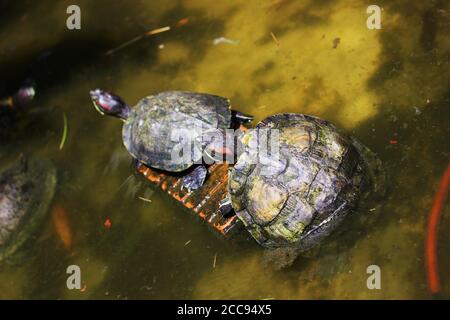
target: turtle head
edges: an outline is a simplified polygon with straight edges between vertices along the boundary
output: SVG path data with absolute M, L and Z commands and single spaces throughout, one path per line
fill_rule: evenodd
M 91 99 L 97 111 L 103 115 L 108 115 L 117 117 L 123 120 L 127 119 L 130 111 L 129 107 L 121 98 L 114 94 L 100 89 L 90 90 Z
M 209 164 L 214 162 L 223 163 L 224 160 L 233 163 L 234 156 L 235 138 L 233 129 L 226 129 L 218 128 L 206 133 L 202 138 L 206 140 L 206 145 L 204 151 L 205 161 Z

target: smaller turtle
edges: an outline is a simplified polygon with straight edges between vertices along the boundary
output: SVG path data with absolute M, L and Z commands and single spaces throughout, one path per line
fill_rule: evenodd
M 0 110 L 16 110 L 20 109 L 34 99 L 35 93 L 35 89 L 33 84 L 29 80 L 26 85 L 22 86 L 14 95 L 4 98 L 0 99 Z
M 338 228 L 357 205 L 360 199 L 365 197 L 369 192 L 382 193 L 385 177 L 379 160 L 374 154 L 355 139 L 344 134 L 329 122 L 315 117 L 299 114 L 278 114 L 269 117 L 259 123 L 254 130 L 249 130 L 243 137 L 244 150 L 229 173 L 229 197 L 232 207 L 249 232 L 260 245 L 267 248 L 294 248 L 299 252 L 306 251 L 322 243 L 334 230 Z M 264 140 L 259 134 L 267 134 Z
M 48 161 L 35 159 L 28 161 L 21 156 L 21 160 L 0 173 L 0 263 L 12 257 L 30 240 L 34 237 L 36 232 L 41 224 L 46 218 L 50 204 L 53 198 L 56 186 L 56 170 L 52 164 Z
M 2 142 L 16 138 L 21 131 L 18 127 L 22 128 L 26 126 L 30 120 L 22 116 L 27 114 L 29 110 L 25 106 L 33 100 L 35 93 L 34 85 L 29 80 L 25 85 L 20 88 L 14 95 L 2 98 L 0 98 L 0 140 Z
M 183 172 L 184 176 L 182 183 L 189 191 L 197 189 L 202 186 L 207 174 L 207 169 L 203 160 L 205 155 L 213 160 L 233 151 L 227 149 L 224 144 L 229 138 L 227 129 L 233 129 L 252 121 L 253 117 L 230 109 L 230 100 L 215 95 L 180 91 L 168 91 L 146 97 L 140 100 L 135 107 L 131 108 L 118 96 L 100 89 L 90 91 L 91 98 L 96 109 L 99 113 L 121 118 L 124 122 L 122 136 L 124 145 L 135 160 L 153 168 L 174 173 Z

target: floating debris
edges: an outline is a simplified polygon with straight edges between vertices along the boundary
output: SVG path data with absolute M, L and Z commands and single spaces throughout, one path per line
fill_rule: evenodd
M 340 43 L 341 39 L 338 37 L 337 37 L 333 39 L 333 47 L 334 49 L 337 48 Z
M 138 197 L 139 199 L 145 202 L 151 203 L 152 201 L 152 200 L 142 197 Z
M 169 26 L 165 26 L 167 27 L 163 27 L 155 29 L 149 31 L 144 34 L 146 36 L 152 35 L 168 31 L 172 28 Z
M 388 118 L 388 121 L 393 122 L 395 122 L 393 123 L 397 122 L 398 118 L 397 116 L 392 114 L 392 116 L 391 114 Z
M 275 43 L 279 48 L 280 44 L 277 38 L 273 32 L 269 33 L 271 34 L 271 36 Z
M 215 269 L 217 260 L 217 252 L 214 256 L 213 265 L 213 269 Z
M 59 147 L 59 150 L 62 150 L 65 144 L 67 138 L 68 128 L 67 117 L 65 113 L 63 113 L 63 118 L 64 126 L 62 135 L 61 140 Z
M 72 233 L 69 221 L 68 216 L 64 208 L 61 204 L 56 204 L 52 210 L 52 221 L 57 235 L 66 250 L 69 250 L 72 246 Z
M 108 216 L 105 220 L 104 224 L 104 228 L 106 229 L 110 229 L 112 226 L 112 222 L 110 218 Z
M 176 27 L 181 27 L 189 23 L 189 19 L 187 18 L 182 18 L 184 19 L 180 19 L 176 24 Z
M 232 40 L 224 37 L 218 37 L 220 38 L 216 38 L 213 40 L 213 44 L 216 45 L 223 43 L 235 45 L 238 45 L 239 43 L 240 42 L 236 40 Z
M 186 241 L 184 245 L 187 246 L 190 242 L 191 244 L 191 240 L 188 240 L 187 243 Z
M 165 45 L 164 47 L 164 44 L 161 44 L 157 47 L 160 49 L 164 49 Z
M 122 44 L 117 47 L 106 52 L 106 55 L 111 55 L 116 52 L 140 40 L 146 37 L 168 31 L 172 28 L 170 26 L 166 26 L 148 31 L 143 34 L 136 37 Z
M 423 112 L 417 107 L 413 107 L 415 111 L 416 116 L 417 115 L 419 115 Z
M 145 286 L 145 285 L 140 288 L 141 291 L 146 290 L 146 291 L 150 291 L 154 288 L 151 286 Z

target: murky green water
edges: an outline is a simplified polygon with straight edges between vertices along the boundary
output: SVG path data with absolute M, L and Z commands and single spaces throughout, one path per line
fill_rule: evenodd
M 427 217 L 441 176 L 449 160 L 450 48 L 450 9 L 448 1 L 377 1 L 382 9 L 382 30 L 367 30 L 366 23 L 368 2 L 355 0 L 264 1 L 41 1 L 22 1 L 0 3 L 0 96 L 11 95 L 25 78 L 32 77 L 37 83 L 37 98 L 28 108 L 36 110 L 10 127 L 0 146 L 0 165 L 4 165 L 23 153 L 52 159 L 59 170 L 59 184 L 54 204 L 63 207 L 71 230 L 70 246 L 62 242 L 50 216 L 38 239 L 28 250 L 23 263 L 0 266 L 0 298 L 104 298 L 108 299 L 145 298 L 273 298 L 294 299 L 315 298 L 404 299 L 428 297 L 424 263 L 424 243 Z M 132 104 L 147 94 L 173 89 L 209 92 L 230 98 L 235 109 L 255 115 L 258 121 L 275 112 L 307 113 L 326 118 L 356 136 L 381 156 L 389 175 L 388 195 L 381 218 L 366 234 L 358 236 L 352 248 L 298 260 L 290 269 L 280 272 L 268 272 L 261 263 L 262 250 L 253 242 L 237 243 L 222 239 L 159 192 L 150 192 L 147 186 L 134 178 L 129 157 L 121 143 L 121 122 L 102 117 L 93 109 L 88 92 L 95 87 L 111 89 Z M 443 209 L 438 253 L 444 294 L 450 297 L 450 215 L 448 203 Z M 148 30 L 171 25 L 170 31 L 146 38 L 110 56 L 103 55 L 106 51 Z M 72 264 L 80 265 L 82 272 L 83 292 L 66 289 L 66 267 Z M 79 32 L 65 29 L 68 4 L 78 4 L 82 11 L 82 28 Z M 366 268 L 374 263 L 382 269 L 382 290 L 368 290 Z M 68 137 L 63 149 L 59 150 L 65 112 L 68 120 Z M 214 45 L 213 40 L 224 36 L 234 42 Z M 113 224 L 109 231 L 103 225 L 108 216 Z M 139 196 L 151 197 L 151 203 L 138 200 Z M 337 37 L 341 40 L 335 49 L 332 44 Z

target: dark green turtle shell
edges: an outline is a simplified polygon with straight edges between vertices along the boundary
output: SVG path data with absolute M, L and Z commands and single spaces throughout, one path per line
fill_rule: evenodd
M 143 98 L 132 110 L 123 127 L 123 143 L 131 155 L 146 165 L 171 172 L 178 172 L 187 169 L 194 163 L 201 163 L 202 154 L 204 146 L 204 134 L 219 128 L 228 129 L 231 125 L 231 113 L 229 100 L 215 95 L 177 91 L 168 91 Z M 185 158 L 179 157 L 183 161 L 176 161 L 172 153 L 186 156 Z M 188 150 L 191 154 L 184 154 L 179 150 Z M 180 143 L 180 138 L 185 140 Z
M 17 163 L 0 173 L 0 262 L 11 257 L 23 247 L 28 241 L 34 237 L 40 226 L 47 216 L 49 207 L 53 198 L 56 186 L 56 170 L 50 161 L 42 160 L 30 160 L 25 167 L 23 163 Z
M 243 138 L 244 150 L 234 167 L 230 170 L 229 185 L 229 192 L 232 205 L 238 216 L 258 243 L 266 247 L 278 247 L 293 246 L 303 251 L 311 248 L 318 244 L 336 228 L 356 205 L 369 184 L 373 186 L 375 181 L 382 181 L 374 177 L 380 172 L 381 163 L 373 153 L 353 138 L 345 135 L 330 123 L 315 117 L 299 114 L 279 114 L 267 118 L 258 124 L 255 130 L 250 130 Z M 277 131 L 269 130 L 269 136 L 279 141 L 279 157 L 274 156 L 275 152 L 261 152 L 263 140 L 257 139 L 258 133 L 263 133 L 263 129 L 278 129 Z

